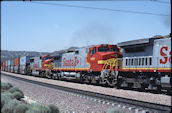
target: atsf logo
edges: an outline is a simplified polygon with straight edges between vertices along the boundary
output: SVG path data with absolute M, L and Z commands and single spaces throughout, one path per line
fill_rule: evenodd
M 164 59 L 160 59 L 160 64 L 166 64 L 167 62 L 167 61 L 171 63 L 172 63 L 171 56 L 171 50 L 168 54 L 168 47 L 162 47 L 160 50 L 160 54 L 163 58 Z M 168 58 L 168 56 L 169 56 L 169 57 Z
M 76 58 L 76 55 L 74 59 L 70 59 L 68 60 L 65 58 L 63 58 L 63 66 L 75 66 L 80 63 L 79 62 L 79 61 L 77 57 Z

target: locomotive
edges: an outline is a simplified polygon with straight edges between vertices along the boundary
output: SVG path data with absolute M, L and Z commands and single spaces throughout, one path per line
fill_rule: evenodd
M 164 89 L 171 92 L 171 85 L 172 81 L 171 72 L 171 35 L 166 36 L 155 36 L 151 38 L 140 39 L 131 41 L 121 42 L 116 45 L 104 44 L 82 47 L 78 48 L 74 50 L 69 50 L 63 53 L 53 56 L 48 55 L 37 57 L 27 57 L 31 60 L 27 60 L 27 64 L 22 68 L 20 63 L 14 63 L 20 60 L 19 58 L 13 63 L 19 68 L 14 68 L 14 72 L 21 73 L 20 69 L 23 69 L 25 74 L 62 80 L 77 81 L 84 83 L 88 83 L 105 84 L 109 86 L 115 86 L 119 88 L 125 87 L 130 88 L 148 89 L 160 91 L 160 90 Z M 8 71 L 8 67 L 10 67 L 10 61 L 2 62 L 1 69 Z
M 166 35 L 168 36 L 155 36 L 151 38 L 148 38 L 139 40 L 135 40 L 126 42 L 118 43 L 118 46 L 124 49 L 123 54 L 123 58 L 117 60 L 122 60 L 123 64 L 122 68 L 118 69 L 118 85 L 116 86 L 122 87 L 120 86 L 127 87 L 140 88 L 144 90 L 145 88 L 159 91 L 163 89 L 171 91 L 171 82 L 172 84 L 171 69 L 172 62 L 171 59 L 171 39 L 170 35 Z

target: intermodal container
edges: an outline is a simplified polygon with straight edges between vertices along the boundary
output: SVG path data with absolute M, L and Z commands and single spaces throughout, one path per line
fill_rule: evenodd
M 1 70 L 4 71 L 5 71 L 5 62 L 2 62 L 1 65 Z
M 27 74 L 27 71 L 29 67 L 30 63 L 30 58 L 33 56 L 22 56 L 24 57 L 20 57 L 20 73 L 23 74 Z
M 18 57 L 14 59 L 14 71 L 15 73 L 19 73 L 21 71 L 19 70 L 20 58 Z
M 30 63 L 30 58 L 33 56 L 22 56 L 24 57 L 20 57 L 20 65 L 25 65 Z
M 10 71 L 13 72 L 14 72 L 14 60 L 11 60 L 10 63 L 11 68 Z
M 14 66 L 18 66 L 20 63 L 20 58 L 18 57 L 14 59 Z
M 10 72 L 10 60 L 8 60 L 7 63 L 7 71 Z

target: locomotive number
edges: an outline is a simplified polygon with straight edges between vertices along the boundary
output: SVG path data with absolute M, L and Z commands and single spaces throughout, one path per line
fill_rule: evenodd
M 168 47 L 162 47 L 160 50 L 160 55 L 163 56 L 163 59 L 160 59 L 160 64 L 166 64 L 168 60 L 171 64 L 172 63 L 171 56 L 171 50 L 169 53 L 169 57 L 170 55 L 169 59 L 166 53 L 168 51 Z

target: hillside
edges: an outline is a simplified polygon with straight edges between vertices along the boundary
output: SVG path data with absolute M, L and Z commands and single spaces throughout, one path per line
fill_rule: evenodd
M 29 51 L 15 51 L 1 50 L 1 61 L 3 61 L 16 58 L 16 57 L 27 56 L 42 56 L 48 54 L 53 56 L 57 55 L 61 53 L 65 53 L 64 52 L 69 50 L 73 50 L 79 47 L 71 47 L 65 50 L 56 51 L 49 53 L 51 52 L 43 52 Z

